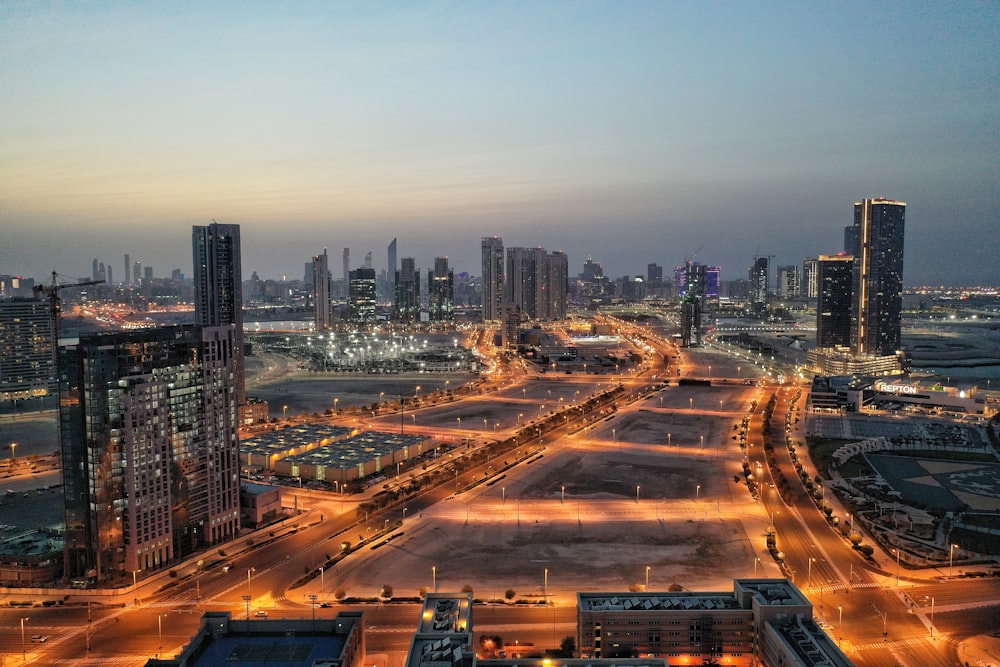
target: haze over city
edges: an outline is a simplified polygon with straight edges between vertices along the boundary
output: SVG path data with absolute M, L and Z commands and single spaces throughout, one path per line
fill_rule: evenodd
M 118 266 L 128 251 L 161 274 L 191 268 L 189 226 L 217 221 L 242 225 L 244 275 L 298 277 L 304 262 L 324 248 L 350 247 L 357 264 L 368 250 L 383 268 L 387 243 L 398 236 L 400 253 L 427 267 L 434 256 L 448 255 L 456 271 L 480 272 L 479 237 L 500 234 L 508 244 L 566 251 L 574 274 L 589 254 L 611 275 L 640 274 L 648 262 L 674 266 L 704 245 L 699 260 L 722 266 L 725 277 L 744 277 L 756 248 L 783 263 L 838 250 L 855 201 L 879 195 L 907 202 L 906 285 L 996 283 L 993 239 L 1000 215 L 997 197 L 1000 15 L 995 3 L 763 4 L 633 3 L 443 3 L 145 4 L 105 3 L 68 5 L 9 2 L 0 7 L 0 117 L 0 271 L 43 279 L 50 270 L 85 277 L 95 256 Z

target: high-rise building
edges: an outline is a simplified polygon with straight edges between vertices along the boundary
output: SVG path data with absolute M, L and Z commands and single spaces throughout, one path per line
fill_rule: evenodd
M 653 286 L 657 286 L 661 284 L 663 280 L 663 267 L 655 263 L 651 263 L 647 265 L 647 283 Z
M 702 299 L 689 292 L 680 302 L 680 328 L 681 346 L 686 347 L 701 347 L 701 341 Z
M 750 304 L 752 312 L 757 315 L 761 315 L 766 311 L 768 302 L 769 268 L 769 257 L 755 257 L 754 262 L 749 273 L 750 295 Z
M 94 258 L 92 261 L 92 280 L 103 280 L 102 271 L 99 264 L 98 259 Z
M 428 312 L 430 321 L 450 321 L 454 319 L 454 280 L 453 271 L 448 268 L 448 259 L 439 257 L 434 259 L 434 269 L 428 272 Z
M 545 248 L 508 248 L 505 287 L 505 307 L 513 307 L 528 319 L 561 319 L 565 317 L 568 273 L 568 258 L 563 252 L 546 253 Z
M 390 278 L 394 275 L 398 266 L 397 259 L 397 239 L 394 237 L 388 246 L 387 251 L 387 273 Z
M 137 261 L 133 263 L 132 280 L 132 284 L 138 286 L 141 284 L 142 278 L 142 272 L 143 268 L 141 262 Z
M 858 233 L 858 229 L 854 224 L 844 226 L 843 252 L 848 255 L 855 256 L 858 251 L 858 242 L 859 238 Z
M 153 273 L 153 267 L 149 266 L 145 266 L 143 269 L 144 282 L 147 284 L 151 284 L 154 276 Z
M 364 261 L 364 268 L 369 269 L 374 269 L 373 265 L 372 252 L 368 251 L 365 256 Z
M 49 303 L 38 299 L 15 298 L 0 300 L 0 400 L 5 402 L 50 396 L 57 392 L 57 382 L 53 349 L 54 341 L 53 321 Z
M 60 351 L 60 428 L 65 511 L 65 576 L 99 582 L 131 582 L 133 573 L 161 570 L 197 550 L 236 538 L 240 527 L 235 339 L 233 326 L 205 327 L 191 325 L 137 331 L 88 334 Z
M 246 404 L 245 387 L 243 313 L 240 228 L 237 224 L 221 224 L 214 222 L 209 225 L 192 227 L 193 275 L 195 310 L 195 323 L 202 326 L 232 325 L 234 329 L 235 372 L 238 403 L 241 407 Z M 152 269 L 146 266 L 147 280 L 152 280 Z
M 343 280 L 346 286 L 350 281 L 350 250 L 348 246 L 343 249 Z
M 902 282 L 905 216 L 905 203 L 878 198 L 855 203 L 854 228 L 857 237 L 853 268 L 853 282 L 854 296 L 851 315 L 851 352 L 856 356 L 864 355 L 887 356 L 896 354 L 900 349 L 902 300 Z
M 561 250 L 546 254 L 544 250 L 540 256 L 540 275 L 538 283 L 539 293 L 535 303 L 538 310 L 536 317 L 540 319 L 556 320 L 565 319 L 567 306 L 568 274 L 568 258 Z
M 810 299 L 817 299 L 819 287 L 818 280 L 818 258 L 814 257 L 803 258 L 803 262 L 800 287 L 800 296 Z
M 851 324 L 851 304 L 853 292 L 852 284 L 853 278 L 853 257 L 849 255 L 830 256 L 822 255 L 817 259 L 819 288 L 817 300 L 817 322 L 816 347 L 824 349 L 849 346 L 850 342 Z
M 503 315 L 504 291 L 504 249 L 502 239 L 498 237 L 482 237 L 482 309 L 484 321 L 499 321 Z
M 394 319 L 399 322 L 411 324 L 419 321 L 420 300 L 419 275 L 415 268 L 414 258 L 404 257 L 401 261 L 401 268 L 395 271 L 395 298 Z
M 313 287 L 314 315 L 315 327 L 317 331 L 325 331 L 332 328 L 331 275 L 329 270 L 327 250 L 326 247 L 321 255 L 314 256 L 311 265 L 311 274 Z
M 376 314 L 377 299 L 375 270 L 371 268 L 360 268 L 349 272 L 349 293 L 350 315 L 352 322 L 363 325 L 374 323 Z
M 799 267 L 796 265 L 785 265 L 778 268 L 778 298 L 782 300 L 792 300 L 799 297 L 800 289 L 800 278 Z
M 128 287 L 131 283 L 131 271 L 130 256 L 126 253 L 124 256 L 124 266 L 125 270 L 124 275 L 124 285 Z

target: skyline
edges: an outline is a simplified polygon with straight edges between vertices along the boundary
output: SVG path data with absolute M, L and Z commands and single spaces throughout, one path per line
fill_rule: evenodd
M 718 6 L 637 3 L 294 5 L 101 4 L 52 8 L 33 3 L 7 3 L 0 10 L 0 84 L 7 93 L 0 99 L 0 272 L 43 279 L 54 269 L 64 275 L 88 276 L 92 258 L 112 265 L 121 279 L 125 252 L 163 276 L 176 267 L 191 276 L 190 227 L 217 222 L 242 226 L 244 276 L 297 278 L 312 255 L 349 246 L 355 267 L 371 249 L 377 270 L 385 265 L 385 245 L 398 236 L 399 254 L 426 268 L 445 255 L 457 272 L 481 273 L 480 238 L 498 234 L 506 245 L 566 251 L 573 276 L 590 254 L 610 276 L 643 275 L 649 262 L 671 269 L 703 246 L 696 260 L 723 267 L 723 278 L 745 278 L 754 254 L 774 255 L 774 267 L 839 250 L 856 201 L 881 196 L 908 202 L 904 285 L 998 283 L 990 241 L 1000 216 L 996 175 L 1000 170 L 1000 88 L 994 64 L 1000 55 L 1000 8 L 987 2 L 944 6 L 928 3 Z

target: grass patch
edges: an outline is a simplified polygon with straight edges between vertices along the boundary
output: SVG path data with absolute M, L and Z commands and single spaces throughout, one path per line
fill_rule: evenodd
M 829 438 L 807 437 L 806 442 L 810 457 L 821 476 L 826 479 L 831 479 L 830 468 L 833 462 L 833 453 L 842 446 L 848 444 L 859 441 L 856 439 L 841 439 Z M 842 466 L 841 470 L 844 477 L 849 476 L 844 472 Z

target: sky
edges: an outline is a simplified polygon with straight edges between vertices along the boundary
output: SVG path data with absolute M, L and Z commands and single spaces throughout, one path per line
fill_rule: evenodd
M 574 275 L 589 255 L 612 277 L 643 274 L 649 262 L 672 268 L 688 258 L 723 267 L 723 278 L 744 278 L 754 255 L 773 255 L 775 265 L 800 264 L 803 257 L 838 252 L 856 200 L 881 196 L 907 202 L 904 280 L 907 285 L 1000 285 L 996 240 L 1000 216 L 1000 2 L 585 2 L 184 2 L 56 2 L 0 1 L 0 274 L 89 276 L 94 257 L 124 277 L 124 253 L 162 275 L 191 271 L 191 225 L 217 222 L 241 224 L 244 276 L 301 278 L 305 261 L 328 247 L 335 268 L 346 246 L 356 267 L 371 250 L 376 270 L 385 268 L 387 243 L 397 236 L 399 257 L 413 257 L 422 269 L 446 255 L 456 272 L 481 273 L 480 238 L 499 234 L 507 246 L 538 246 L 566 252 Z

